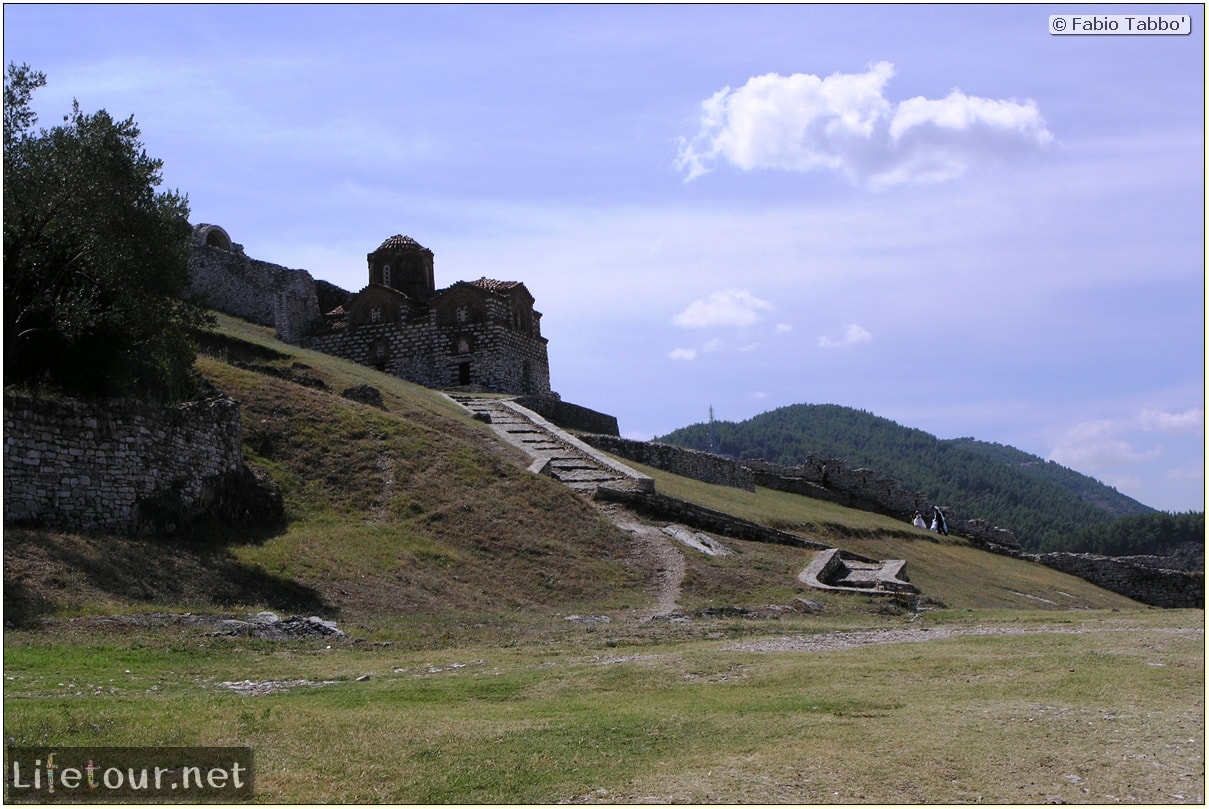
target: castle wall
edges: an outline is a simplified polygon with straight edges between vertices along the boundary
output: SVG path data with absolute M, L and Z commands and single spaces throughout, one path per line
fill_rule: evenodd
M 609 435 L 585 435 L 582 440 L 598 449 L 615 454 L 630 460 L 679 475 L 707 482 L 751 491 L 755 491 L 755 481 L 751 471 L 738 462 L 710 453 L 693 450 L 658 442 L 637 441 Z
M 1026 554 L 1021 557 L 1078 577 L 1111 591 L 1149 605 L 1170 608 L 1204 608 L 1204 573 L 1162 569 L 1136 564 L 1126 557 L 1110 557 L 1093 554 L 1058 552 L 1060 553 Z
M 190 260 L 192 284 L 184 297 L 207 307 L 277 329 L 277 337 L 288 343 L 297 344 L 302 335 L 322 321 L 314 280 L 307 271 L 289 269 L 275 264 L 250 258 L 239 249 L 228 250 L 213 246 L 195 245 Z
M 885 514 L 909 522 L 917 510 L 930 521 L 932 506 L 925 494 L 906 490 L 897 480 L 884 477 L 868 468 L 851 469 L 842 459 L 825 459 L 809 456 L 806 465 L 785 466 L 758 460 L 735 461 L 713 454 L 656 442 L 635 441 L 607 435 L 584 435 L 583 440 L 593 446 L 636 462 L 705 482 L 751 490 L 758 486 L 833 502 L 849 507 Z M 946 516 L 950 533 L 972 540 L 988 549 L 1010 553 L 1019 550 L 1020 544 L 1013 531 L 995 527 L 980 519 L 963 519 L 946 509 Z
M 133 400 L 111 400 L 96 404 L 65 400 L 39 399 L 7 395 L 4 399 L 4 523 L 28 523 L 64 529 L 123 533 L 140 529 L 148 518 L 170 511 L 187 515 L 201 510 L 244 471 L 239 404 L 226 396 L 167 408 Z
M 851 468 L 843 459 L 819 458 L 811 455 L 803 465 L 786 466 L 755 460 L 742 462 L 756 474 L 757 485 L 828 499 L 849 506 L 863 508 L 907 520 L 917 511 L 926 514 L 932 509 L 925 493 L 907 491 L 897 480 L 884 477 L 870 468 Z M 819 487 L 833 494 L 826 496 L 817 495 Z

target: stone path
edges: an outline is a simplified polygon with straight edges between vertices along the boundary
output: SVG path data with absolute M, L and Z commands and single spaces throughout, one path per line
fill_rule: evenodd
M 457 403 L 491 426 L 502 439 L 526 453 L 533 461 L 529 471 L 548 475 L 578 491 L 589 494 L 601 486 L 618 489 L 654 491 L 652 479 L 600 453 L 538 415 L 508 399 L 468 394 L 447 394 Z

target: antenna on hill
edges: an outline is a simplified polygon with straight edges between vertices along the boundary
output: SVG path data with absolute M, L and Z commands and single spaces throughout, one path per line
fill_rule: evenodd
M 715 425 L 714 410 L 711 403 L 709 407 L 708 436 L 708 448 L 710 453 L 718 454 L 718 444 L 715 431 Z

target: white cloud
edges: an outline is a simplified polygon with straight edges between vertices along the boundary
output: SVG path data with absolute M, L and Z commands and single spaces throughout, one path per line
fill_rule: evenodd
M 1190 467 L 1175 468 L 1170 470 L 1167 475 L 1168 479 L 1173 481 L 1194 480 L 1203 480 L 1204 476 L 1204 466 L 1188 466 Z
M 793 330 L 792 324 L 780 323 L 775 326 L 776 333 L 781 334 L 787 333 Z
M 674 325 L 686 328 L 702 328 L 727 325 L 744 326 L 754 324 L 760 317 L 760 313 L 773 308 L 772 304 L 756 297 L 746 290 L 727 289 L 713 293 L 706 297 L 695 301 L 672 319 Z
M 1171 413 L 1155 410 L 1143 410 L 1139 418 L 1142 429 L 1150 431 L 1177 432 L 1199 432 L 1203 430 L 1204 418 L 1204 410 L 1199 408 L 1194 408 L 1181 413 Z
M 692 348 L 677 348 L 668 353 L 668 357 L 673 360 L 691 361 L 696 359 L 697 354 L 697 350 Z
M 845 328 L 842 337 L 835 339 L 825 336 L 818 337 L 818 345 L 822 348 L 844 348 L 872 341 L 872 334 L 857 324 L 848 324 Z
M 1097 420 L 1078 424 L 1059 438 L 1057 444 L 1051 451 L 1048 459 L 1077 470 L 1094 470 L 1140 463 L 1156 459 L 1164 453 L 1161 445 L 1145 451 L 1136 449 L 1124 435 L 1126 428 L 1122 422 L 1110 420 Z
M 701 347 L 702 352 L 715 352 L 720 350 L 724 345 L 724 341 L 719 338 L 714 338 Z
M 767 169 L 806 171 L 821 169 L 843 173 L 855 182 L 878 186 L 952 179 L 982 160 L 1009 156 L 1043 147 L 1053 140 L 1035 103 L 968 96 L 956 89 L 943 99 L 911 98 L 896 104 L 885 98 L 884 88 L 894 74 L 893 64 L 879 61 L 860 74 L 833 74 L 824 78 L 809 74 L 754 76 L 738 89 L 724 88 L 702 103 L 699 132 L 691 139 L 681 138 L 675 165 L 690 181 L 712 170 L 722 160 L 744 170 Z

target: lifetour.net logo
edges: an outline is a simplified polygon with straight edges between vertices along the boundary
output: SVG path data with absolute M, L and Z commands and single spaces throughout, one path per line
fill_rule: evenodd
M 147 802 L 159 800 L 240 802 L 252 800 L 253 792 L 253 757 L 251 747 L 8 747 L 5 752 L 5 802 L 47 803 L 101 802 L 112 800 Z

